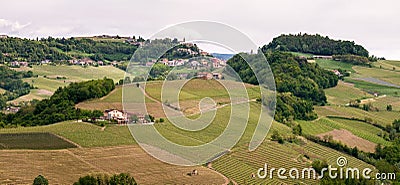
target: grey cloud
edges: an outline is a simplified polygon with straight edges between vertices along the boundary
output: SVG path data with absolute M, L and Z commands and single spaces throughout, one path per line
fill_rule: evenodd
M 399 12 L 400 2 L 395 0 L 383 0 L 379 1 L 371 0 L 325 0 L 321 1 L 309 0 L 255 0 L 251 1 L 231 0 L 223 0 L 219 1 L 211 0 L 194 1 L 178 0 L 133 0 L 46 0 L 24 1 L 3 0 L 0 9 L 0 18 L 21 24 L 32 23 L 14 34 L 23 37 L 32 37 L 90 35 L 106 34 L 133 35 L 140 35 L 147 38 L 168 25 L 195 20 L 207 20 L 225 23 L 234 27 L 248 35 L 260 46 L 269 42 L 275 37 L 283 33 L 296 33 L 300 32 L 317 33 L 339 39 L 349 39 L 365 46 L 372 54 L 400 60 L 400 38 L 398 34 L 400 30 Z M 10 29 L 4 29 L 0 28 L 0 32 L 13 33 Z

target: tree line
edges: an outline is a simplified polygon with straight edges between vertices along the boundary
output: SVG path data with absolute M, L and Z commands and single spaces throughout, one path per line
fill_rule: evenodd
M 137 184 L 134 178 L 130 174 L 126 173 L 121 173 L 119 174 L 115 174 L 111 176 L 107 174 L 99 174 L 87 175 L 79 178 L 77 182 L 73 183 L 73 185 L 137 185 Z M 48 179 L 46 179 L 43 175 L 39 175 L 33 180 L 33 185 L 47 185 L 49 184 Z
M 4 126 L 12 126 L 14 125 L 27 126 L 46 125 L 68 120 L 87 118 L 99 117 L 104 114 L 100 111 L 96 111 L 83 110 L 75 108 L 75 104 L 87 100 L 104 96 L 111 92 L 116 87 L 112 79 L 103 78 L 105 79 L 94 80 L 77 83 L 72 83 L 65 87 L 58 88 L 54 94 L 50 98 L 35 102 L 30 105 L 23 107 L 16 114 L 0 114 L 0 122 Z
M 139 45 L 121 41 L 119 40 L 106 40 L 87 38 L 53 38 L 51 37 L 38 39 L 26 39 L 10 37 L 8 38 L 0 38 L 0 63 L 16 61 L 24 61 L 32 63 L 37 63 L 46 60 L 55 61 L 53 62 L 66 61 L 72 59 L 79 59 L 88 57 L 96 61 L 129 61 L 134 53 L 138 50 Z M 136 53 L 134 57 L 134 61 L 139 62 L 143 64 L 153 59 L 166 58 L 170 60 L 178 58 L 187 58 L 195 56 L 199 56 L 200 49 L 194 44 L 182 44 L 176 39 L 165 38 L 165 39 L 146 40 L 140 38 L 142 45 L 140 52 Z M 190 50 L 198 54 L 193 54 L 188 52 Z
M 334 40 L 329 38 L 328 36 L 322 36 L 318 34 L 314 35 L 306 34 L 291 34 L 287 35 L 283 34 L 278 37 L 274 38 L 273 41 L 268 44 L 263 46 L 262 49 L 264 52 L 268 50 L 287 51 L 307 53 L 318 55 L 345 55 L 349 54 L 352 55 L 356 55 L 365 57 L 369 57 L 369 52 L 365 48 L 360 45 L 358 45 L 351 41 Z
M 371 60 L 374 61 L 378 60 L 376 59 L 370 59 L 366 57 L 354 55 L 333 55 L 333 60 L 340 61 L 345 63 L 349 63 L 349 64 L 365 66 L 371 67 Z
M 98 61 L 102 60 L 115 61 L 129 60 L 134 52 L 135 52 L 138 46 L 120 41 L 96 40 L 88 38 L 53 38 L 51 37 L 33 40 L 29 39 L 14 38 L 0 38 L 0 62 L 22 61 L 33 62 L 38 62 L 46 60 L 55 61 L 63 61 L 75 58 L 82 58 L 89 57 L 94 60 Z

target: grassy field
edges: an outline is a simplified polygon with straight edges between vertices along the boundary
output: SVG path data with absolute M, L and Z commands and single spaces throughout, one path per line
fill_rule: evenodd
M 328 125 L 320 123 L 321 121 L 316 122 L 314 121 L 308 121 L 298 120 L 297 123 L 299 123 L 301 126 L 303 130 L 303 133 L 306 134 L 312 135 L 316 135 L 324 133 L 331 131 L 335 129 Z
M 373 67 L 380 68 L 388 70 L 393 70 L 393 66 L 395 69 L 395 71 L 400 71 L 400 61 L 383 60 L 376 62 L 373 63 Z
M 311 57 L 313 57 L 315 55 L 307 53 L 293 52 L 288 52 L 296 56 Z
M 34 74 L 40 76 L 37 78 L 28 78 L 24 79 L 24 81 L 34 86 L 38 90 L 32 90 L 30 94 L 16 99 L 11 102 L 13 103 L 17 103 L 25 101 L 29 101 L 33 99 L 41 99 L 45 98 L 50 97 L 52 93 L 60 87 L 66 86 L 72 82 L 77 82 L 86 81 L 94 79 L 100 79 L 105 77 L 113 79 L 115 83 L 124 78 L 125 72 L 119 69 L 112 66 L 88 67 L 84 67 L 75 65 L 71 66 L 67 65 L 59 65 L 55 66 L 51 65 L 35 65 L 31 68 L 25 67 L 17 68 L 17 70 L 28 70 L 33 71 Z M 57 77 L 65 77 L 65 79 L 57 79 Z M 45 93 L 44 91 L 50 91 Z
M 182 111 L 186 114 L 191 114 L 199 112 L 199 104 L 201 99 L 208 97 L 213 99 L 216 104 L 224 104 L 238 101 L 229 98 L 236 96 L 232 94 L 230 96 L 227 89 L 228 87 L 230 92 L 237 93 L 242 86 L 236 82 L 226 80 L 222 81 L 210 80 L 205 80 L 195 79 L 187 82 L 183 86 L 179 92 L 179 106 Z M 166 87 L 160 82 L 148 83 L 145 88 L 148 95 L 161 102 L 161 101 L 170 103 L 172 105 L 177 106 L 178 104 L 177 98 L 171 100 L 167 97 L 174 97 L 174 89 L 180 88 L 179 86 L 180 82 L 173 82 Z M 248 93 L 249 99 L 254 99 L 260 96 L 260 91 L 258 87 L 248 84 L 244 84 Z M 163 100 L 161 100 L 161 94 L 164 87 Z
M 41 89 L 53 92 L 59 88 L 60 87 L 66 86 L 70 83 L 76 81 L 59 80 L 46 78 L 42 77 L 37 77 L 39 78 L 30 78 L 24 79 L 24 81 L 30 84 L 39 89 Z
M 90 66 L 88 67 L 84 67 L 76 65 L 71 66 L 65 65 L 60 66 L 46 65 L 34 65 L 32 69 L 33 73 L 40 76 L 55 77 L 59 76 L 60 77 L 65 77 L 69 80 L 76 81 L 84 81 L 94 79 L 100 79 L 106 77 L 113 79 L 116 82 L 124 77 L 125 72 L 119 69 L 112 66 L 106 66 L 94 67 Z
M 397 97 L 388 96 L 384 97 L 374 98 L 373 101 L 370 102 L 373 106 L 379 108 L 381 110 L 386 110 L 387 105 L 392 105 L 393 111 L 397 112 L 400 111 L 400 97 Z M 399 117 L 400 119 L 400 116 Z
M 231 102 L 229 95 L 224 86 L 221 85 L 218 81 L 212 80 L 191 80 L 182 87 L 182 89 L 179 93 L 179 105 L 181 110 L 187 115 L 191 115 L 199 112 L 199 104 L 202 99 L 206 97 L 210 97 L 218 104 L 225 104 Z M 134 85 L 131 85 L 123 87 L 119 85 L 115 90 L 105 97 L 98 99 L 91 100 L 80 103 L 75 107 L 91 110 L 102 110 L 114 108 L 119 110 L 123 108 L 122 100 L 125 102 L 125 109 L 131 112 L 135 112 L 144 113 L 142 109 L 138 109 L 143 102 L 143 92 Z M 147 111 L 156 117 L 165 117 L 162 105 L 159 103 L 161 100 L 161 94 L 162 82 L 150 82 L 145 85 L 146 93 L 155 100 L 155 101 L 145 96 Z M 246 88 L 250 99 L 254 99 L 259 96 L 259 91 L 258 87 L 246 84 Z M 177 107 L 178 103 L 170 100 L 167 102 Z M 122 93 L 126 93 L 124 99 L 123 100 Z M 173 86 L 178 84 L 177 82 L 173 82 Z M 169 93 L 169 90 L 165 91 Z M 225 82 L 229 84 L 230 82 Z
M 53 93 L 54 92 L 43 89 L 32 89 L 30 93 L 8 102 L 9 103 L 14 104 L 18 104 L 22 102 L 27 102 L 34 99 L 41 100 L 47 98 L 49 98 Z
M 342 117 L 353 118 L 352 117 L 364 120 L 366 118 L 370 118 L 375 122 L 384 126 L 389 125 L 391 125 L 395 119 L 400 119 L 400 115 L 399 112 L 395 111 L 390 111 L 368 112 L 361 109 L 349 107 L 339 106 L 324 106 L 322 107 L 316 106 L 315 109 L 317 113 L 320 117 L 329 116 L 338 116 Z
M 47 132 L 56 134 L 61 136 L 83 147 L 94 147 L 107 146 L 126 145 L 135 144 L 132 136 L 131 136 L 128 128 L 123 126 L 111 125 L 107 126 L 104 130 L 100 127 L 87 123 L 79 123 L 75 121 L 68 121 L 60 123 L 45 126 L 27 127 L 23 127 L 4 129 L 0 129 L 0 133 L 22 133 L 43 132 Z
M 129 74 L 132 76 L 137 76 L 146 75 L 148 74 L 150 70 L 150 66 L 143 66 L 138 64 L 140 63 L 137 63 L 131 62 L 129 66 Z
M 353 100 L 368 98 L 373 97 L 372 95 L 357 88 L 355 88 L 353 84 L 345 83 L 341 81 L 339 81 L 338 85 L 335 87 L 324 90 L 328 100 L 328 103 L 340 105 L 344 105 L 349 103 L 351 101 L 355 101 Z
M 377 68 L 370 68 L 358 66 L 354 66 L 353 68 L 356 72 L 359 75 L 363 77 L 370 77 L 378 79 L 392 84 L 399 85 L 400 87 L 400 72 L 395 71 L 385 70 Z
M 351 64 L 338 61 L 326 59 L 317 59 L 315 60 L 319 66 L 325 69 L 330 70 L 339 69 L 339 68 L 343 70 L 349 71 L 353 73 L 355 72 L 352 67 L 354 66 Z
M 88 110 L 98 110 L 103 111 L 107 109 L 117 109 L 122 110 L 123 108 L 130 112 L 140 113 L 144 114 L 145 113 L 141 105 L 143 105 L 143 93 L 140 89 L 133 85 L 131 86 L 125 86 L 125 90 L 122 86 L 117 86 L 115 90 L 108 95 L 102 98 L 98 99 L 91 100 L 79 103 L 75 107 Z M 149 113 L 157 118 L 161 117 L 165 117 L 161 104 L 154 101 L 146 97 L 145 96 L 146 108 Z M 122 97 L 122 92 L 127 93 L 124 99 Z M 124 105 L 122 102 L 125 101 Z
M 229 94 L 222 83 L 225 83 L 238 89 L 241 85 L 239 83 L 231 81 L 222 81 L 220 82 L 216 80 L 208 80 L 194 79 L 187 82 L 182 88 L 179 95 L 179 100 L 196 100 L 201 99 L 204 97 L 208 97 L 225 99 L 229 98 Z M 163 82 L 154 82 L 146 84 L 146 91 L 149 95 L 158 100 L 161 101 L 161 90 L 163 87 Z M 259 97 L 259 92 L 258 87 L 248 84 L 244 84 L 248 92 L 250 99 L 254 98 Z M 171 88 L 178 86 L 179 82 L 172 82 Z M 168 92 L 168 89 L 163 90 Z M 234 89 L 229 89 L 234 91 Z
M 353 79 L 347 78 L 346 77 L 345 82 L 353 83 L 355 87 L 367 92 L 372 93 L 376 93 L 374 92 L 381 94 L 381 95 L 384 94 L 389 96 L 400 97 L 400 90 L 399 88 L 386 86 L 372 83 Z
M 11 134 L 13 133 L 9 133 L 5 134 L 0 134 L 0 149 L 59 149 L 72 148 L 76 147 L 75 145 L 53 134 L 49 133 L 19 133 Z

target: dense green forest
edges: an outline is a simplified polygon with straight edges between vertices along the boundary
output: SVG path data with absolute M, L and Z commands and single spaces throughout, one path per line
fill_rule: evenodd
M 324 37 L 318 34 L 314 35 L 304 34 L 296 34 L 282 35 L 278 37 L 274 38 L 272 42 L 262 47 L 262 51 L 265 52 L 268 50 L 289 51 L 296 52 L 309 53 L 317 55 L 344 55 L 348 54 L 361 56 L 365 57 L 369 57 L 369 52 L 365 48 L 350 41 L 334 40 L 328 37 Z
M 138 48 L 139 44 L 133 44 L 119 40 L 83 38 L 54 38 L 51 37 L 34 40 L 17 38 L 0 38 L 0 62 L 24 61 L 34 63 L 46 60 L 54 61 L 55 62 L 88 57 L 96 61 L 129 61 Z M 139 62 L 143 64 L 153 59 L 164 58 L 168 58 L 169 60 L 179 58 L 187 58 L 199 56 L 199 48 L 194 44 L 182 44 L 176 39 L 171 39 L 167 38 L 163 39 L 147 40 L 140 38 L 143 47 L 135 56 L 134 61 Z
M 123 60 L 129 60 L 132 55 L 137 48 L 137 46 L 120 41 L 97 40 L 86 38 L 54 38 L 51 37 L 34 40 L 17 38 L 0 38 L 0 61 L 3 62 L 19 61 L 38 62 L 45 60 L 58 61 L 68 60 L 74 58 L 80 58 L 89 57 L 96 61 L 103 60 L 107 60 L 111 61 L 116 60 L 118 61 Z
M 60 87 L 49 99 L 45 99 L 37 102 L 32 103 L 32 105 L 21 108 L 21 110 L 15 114 L 0 114 L 0 125 L 6 126 L 7 125 L 17 125 L 26 126 L 45 125 L 68 120 L 83 118 L 89 118 L 102 116 L 102 111 L 92 111 L 76 109 L 74 104 L 93 98 L 99 98 L 106 95 L 114 89 L 115 87 L 113 80 L 105 78 L 100 80 L 94 80 L 77 83 L 72 83 L 66 87 Z
M 323 105 L 327 103 L 327 100 L 323 89 L 336 86 L 339 78 L 332 72 L 322 69 L 315 63 L 308 63 L 306 59 L 295 56 L 289 53 L 281 52 L 267 52 L 265 55 L 275 78 L 276 89 L 278 93 L 276 107 L 275 120 L 282 122 L 291 118 L 296 119 L 301 119 L 308 120 L 315 119 L 316 115 L 313 111 L 313 105 Z M 257 73 L 262 73 L 266 69 L 264 60 L 251 60 L 258 55 L 250 55 L 241 53 L 236 55 L 229 60 L 228 59 L 228 64 L 237 72 L 244 82 L 258 85 L 255 75 L 246 62 L 247 61 L 254 62 L 253 65 L 258 66 L 256 70 Z M 260 79 L 263 84 L 265 79 Z
M 4 94 L 0 94 L 0 109 L 4 108 L 4 105 L 5 107 L 7 101 L 14 99 L 18 97 L 29 93 L 31 88 L 31 86 L 27 83 L 22 81 L 22 78 L 28 78 L 33 76 L 33 75 L 32 71 L 24 72 L 23 71 L 19 72 L 16 71 L 4 66 L 0 66 L 0 88 L 6 90 Z

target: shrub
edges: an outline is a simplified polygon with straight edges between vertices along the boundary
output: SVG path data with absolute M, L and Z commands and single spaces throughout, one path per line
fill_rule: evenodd
M 79 178 L 78 182 L 75 182 L 74 185 L 137 185 L 135 179 L 128 174 L 126 173 L 122 173 L 120 174 L 116 174 L 112 176 L 109 176 L 105 174 L 89 175 L 82 177 Z
M 44 176 L 40 175 L 38 175 L 34 180 L 33 185 L 48 185 L 48 181 Z

